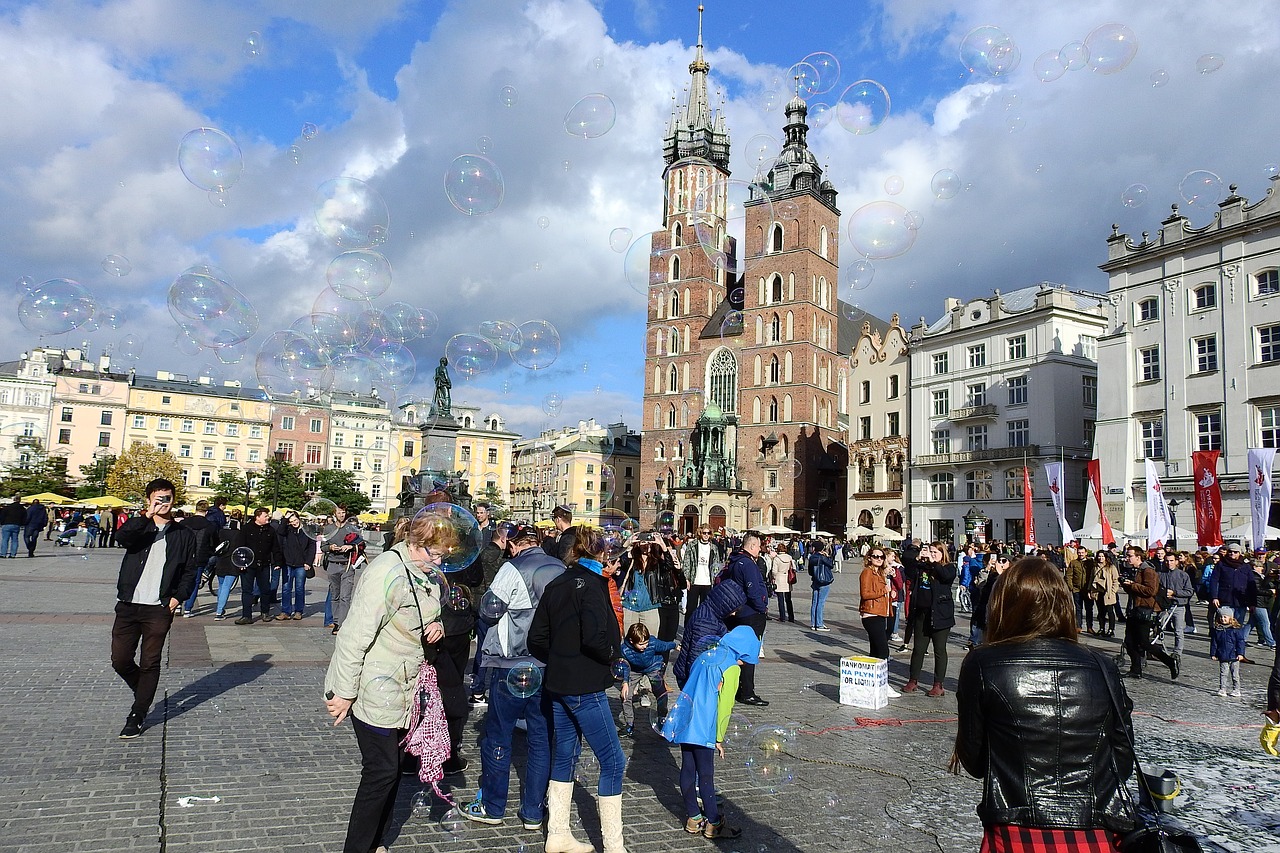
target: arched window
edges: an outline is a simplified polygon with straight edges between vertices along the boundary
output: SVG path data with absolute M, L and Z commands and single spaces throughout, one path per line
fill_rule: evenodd
M 783 298 L 783 281 L 780 275 L 775 275 L 771 283 L 771 302 L 781 302 Z
M 783 229 L 781 224 L 775 223 L 772 228 L 770 240 L 770 251 L 775 253 L 783 250 Z
M 670 273 L 669 280 L 676 281 L 680 279 L 680 260 L 679 256 L 672 256 L 670 264 Z
M 828 251 L 828 234 L 825 225 L 819 229 L 819 254 L 826 259 Z
M 761 401 L 759 397 L 755 397 L 753 401 L 752 411 L 753 423 L 760 423 L 761 417 Z
M 675 174 L 675 210 L 683 210 L 685 206 L 684 202 L 685 190 L 684 173 L 678 170 Z
M 670 306 L 669 317 L 676 317 L 679 313 L 679 295 L 677 291 L 673 290 L 670 295 Z
M 777 343 L 781 341 L 781 320 L 779 315 L 776 313 L 772 315 L 770 327 L 770 343 Z
M 784 395 L 783 404 L 783 418 L 784 422 L 792 422 L 792 398 L 790 394 Z
M 781 451 L 781 456 L 784 458 L 789 454 L 789 439 L 784 433 L 780 438 L 780 442 L 779 447 Z
M 783 381 L 788 383 L 792 382 L 792 355 L 790 351 L 784 353 L 783 372 Z
M 777 507 L 771 504 L 768 508 L 769 523 L 776 527 L 779 523 L 779 512 Z
M 663 442 L 660 441 L 656 443 L 654 460 L 661 460 L 665 458 L 665 446 Z
M 675 364 L 671 364 L 668 376 L 668 392 L 674 392 L 678 391 L 678 370 Z M 673 422 L 672 424 L 673 428 L 675 425 Z
M 776 397 L 771 397 L 770 400 L 768 410 L 768 420 L 770 423 L 774 423 L 778 422 L 779 416 L 779 412 L 778 401 Z
M 680 351 L 681 338 L 679 329 L 675 327 L 671 327 L 669 331 L 669 344 L 668 355 L 678 355 Z
M 677 441 L 676 445 L 675 454 L 674 458 L 679 459 L 683 459 L 683 441 Z
M 778 384 L 780 381 L 780 361 L 775 353 L 771 358 L 769 366 L 769 382 L 772 384 Z
M 710 394 L 710 401 L 716 404 L 724 413 L 737 412 L 736 401 L 738 365 L 731 351 L 722 347 L 715 352 L 710 361 L 708 383 Z
M 674 405 L 669 405 L 668 409 L 667 426 L 673 429 L 677 427 L 677 413 Z
M 672 231 L 673 239 L 673 247 L 678 248 L 682 246 L 682 227 L 680 222 L 674 222 Z

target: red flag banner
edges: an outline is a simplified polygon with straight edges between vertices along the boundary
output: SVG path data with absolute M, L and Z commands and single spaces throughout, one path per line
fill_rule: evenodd
M 1035 529 L 1033 511 L 1033 503 L 1032 484 L 1028 467 L 1024 466 L 1024 537 L 1026 545 L 1036 545 Z
M 1216 472 L 1220 451 L 1194 451 L 1192 455 L 1194 486 L 1194 497 L 1197 541 L 1200 546 L 1210 547 L 1222 545 L 1221 525 L 1222 503 L 1220 486 Z
M 1095 459 L 1088 462 L 1086 469 L 1092 493 L 1098 506 L 1103 545 L 1105 546 L 1116 541 L 1103 505 L 1102 490 L 1100 471 L 1100 461 Z

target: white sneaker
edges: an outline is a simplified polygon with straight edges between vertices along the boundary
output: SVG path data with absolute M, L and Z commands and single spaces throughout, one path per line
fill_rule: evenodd
M 1233 697 L 1238 698 L 1242 696 L 1242 691 L 1238 688 L 1236 688 L 1231 691 L 1230 695 Z
M 641 706 L 647 708 L 651 706 L 651 701 L 649 695 L 646 694 L 641 696 Z
M 901 693 L 895 690 L 890 686 L 887 691 L 887 696 L 890 698 L 901 698 Z
M 889 637 L 890 642 L 900 643 L 904 642 L 902 636 L 894 634 Z
M 1225 688 L 1218 690 L 1217 695 L 1220 697 L 1227 697 L 1228 693 Z

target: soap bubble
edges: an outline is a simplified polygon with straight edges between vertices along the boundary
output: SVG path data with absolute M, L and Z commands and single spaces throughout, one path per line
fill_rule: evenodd
M 624 227 L 619 227 L 614 229 L 610 232 L 609 239 L 610 248 L 614 251 L 620 253 L 625 252 L 630 244 L 632 235 L 631 229 Z
M 366 249 L 359 249 L 338 254 L 328 265 L 326 276 L 329 285 L 339 296 L 349 299 L 372 299 L 382 295 L 391 286 L 392 274 L 390 262 L 381 253 Z
M 402 344 L 391 342 L 377 347 L 369 353 L 370 357 L 381 367 L 387 382 L 395 389 L 403 388 L 413 381 L 416 371 L 416 360 L 412 352 Z
M 1211 74 L 1222 68 L 1224 64 L 1224 59 L 1222 55 L 1214 53 L 1207 53 L 1202 55 L 1197 59 L 1196 66 L 1197 72 L 1203 75 Z
M 1222 180 L 1215 173 L 1205 170 L 1193 170 L 1185 175 L 1179 184 L 1179 193 L 1188 206 L 1197 210 L 1212 211 L 1225 196 Z
M 666 259 L 664 250 L 653 248 L 654 235 L 662 232 L 642 233 L 634 239 L 626 251 L 623 263 L 624 277 L 633 291 L 642 295 L 648 295 L 650 284 L 658 284 L 666 281 Z
M 1033 70 L 1037 78 L 1045 83 L 1056 81 L 1067 71 L 1060 57 L 1060 51 L 1050 50 L 1039 55 L 1033 64 Z
M 550 226 L 551 222 L 550 218 L 546 216 L 541 216 L 537 219 L 536 223 L 539 228 L 545 230 Z
M 495 348 L 502 352 L 509 354 L 520 348 L 522 337 L 520 329 L 515 323 L 503 320 L 481 321 L 478 327 L 480 335 L 492 343 Z
M 861 135 L 872 133 L 881 126 L 890 113 L 890 97 L 884 86 L 873 80 L 860 80 L 849 86 L 843 93 L 835 106 L 837 119 L 841 126 L 854 134 Z
M 420 338 L 432 337 L 439 328 L 439 317 L 429 309 L 418 308 L 403 302 L 389 304 L 383 312 L 388 321 L 387 330 L 391 340 L 404 343 Z
M 200 343 L 196 341 L 189 329 L 180 325 L 179 329 L 174 339 L 173 343 L 174 349 L 184 355 L 191 356 L 198 355 L 203 349 Z
M 531 320 L 519 325 L 521 338 L 519 347 L 511 352 L 511 358 L 518 365 L 533 370 L 545 369 L 553 364 L 559 356 L 561 344 L 558 332 L 550 322 L 543 320 Z
M 849 221 L 849 238 L 855 250 L 865 257 L 875 260 L 897 257 L 907 252 L 915 242 L 918 231 L 908 222 L 908 212 L 898 203 L 887 201 L 876 201 L 862 206 L 851 215 Z
M 302 528 L 307 535 L 313 538 L 323 534 L 325 526 L 336 515 L 336 503 L 324 498 L 313 498 L 306 503 L 299 512 L 302 519 Z M 320 521 L 325 518 L 325 522 Z
M 450 808 L 440 819 L 439 824 L 441 831 L 447 835 L 455 842 L 459 841 L 463 838 L 468 821 L 461 814 L 457 808 Z
M 786 73 L 786 78 L 791 86 L 791 90 L 806 98 L 818 94 L 818 90 L 821 86 L 821 74 L 817 69 L 806 61 L 802 60 L 789 68 Z
M 431 794 L 429 789 L 424 789 L 415 793 L 411 800 L 411 813 L 414 818 L 420 818 L 427 817 L 431 809 Z
M 954 199 L 960 192 L 960 176 L 950 169 L 938 169 L 933 175 L 933 181 L 929 182 L 929 190 L 933 190 L 933 196 L 937 199 Z
M 691 720 L 693 712 L 693 702 L 691 697 L 688 693 L 680 692 L 670 704 L 662 726 L 664 732 L 677 735 L 687 728 Z
M 208 200 L 211 205 L 220 208 L 224 208 L 228 205 L 229 197 L 226 190 L 219 189 L 210 191 L 206 194 Z
M 841 69 L 838 59 L 831 53 L 820 51 L 809 54 L 800 61 L 812 67 L 817 74 L 817 78 L 809 94 L 814 95 L 824 94 L 832 90 L 839 81 Z
M 593 751 L 585 750 L 579 753 L 575 768 L 575 780 L 584 787 L 591 787 L 598 781 L 600 768 L 598 760 Z
M 505 194 L 505 184 L 501 171 L 493 161 L 481 155 L 462 155 L 452 161 L 444 174 L 444 190 L 451 204 L 459 211 L 470 216 L 485 215 L 492 212 L 500 206 Z
M 188 268 L 171 282 L 168 294 L 168 305 L 171 316 L 181 325 L 187 328 L 193 338 L 205 348 L 217 348 L 233 346 L 248 339 L 257 332 L 259 324 L 258 314 L 246 297 L 231 284 L 225 273 L 207 264 L 200 264 Z
M 780 143 L 772 136 L 768 134 L 756 134 L 746 141 L 743 150 L 748 164 L 755 171 L 760 172 L 762 167 L 769 166 L 776 160 L 781 149 Z
M 499 99 L 502 104 L 507 107 L 514 107 L 518 102 L 518 93 L 515 87 L 507 85 L 501 88 L 499 95 Z
M 832 108 L 828 104 L 821 102 L 810 103 L 808 110 L 808 122 L 811 130 L 818 130 L 829 124 L 833 114 Z
M 314 199 L 314 216 L 319 230 L 332 244 L 344 250 L 369 248 L 385 242 L 389 226 L 389 214 L 384 199 L 371 185 L 355 178 L 343 176 L 326 181 L 320 185 Z
M 795 733 L 787 729 L 775 726 L 764 726 L 754 731 L 748 739 L 744 751 L 744 761 L 749 777 L 756 785 L 769 793 L 779 793 L 796 780 L 791 758 L 787 753 L 795 745 Z
M 608 96 L 598 93 L 592 93 L 582 98 L 569 110 L 564 119 L 564 125 L 566 132 L 573 136 L 585 139 L 597 138 L 607 133 L 616 123 L 616 107 Z
M 318 132 L 318 128 L 314 123 L 306 122 L 301 127 L 301 138 L 308 141 L 314 138 Z
M 552 392 L 544 397 L 542 403 L 542 408 L 548 415 L 555 416 L 559 414 L 562 408 L 564 402 L 562 397 L 559 393 Z
M 247 568 L 253 564 L 255 555 L 251 548 L 244 547 L 240 547 L 233 550 L 231 557 L 232 564 L 236 567 L 243 570 Z
M 794 479 L 799 477 L 802 472 L 802 464 L 793 458 L 783 461 L 779 466 L 779 477 L 785 479 Z
M 960 44 L 960 60 L 971 73 L 981 77 L 1001 77 L 1013 71 L 1020 61 L 1020 52 L 1013 40 L 1005 31 L 998 27 L 990 25 L 976 27 L 966 35 Z
M 271 393 L 281 395 L 296 395 L 330 390 L 335 382 L 329 355 L 314 337 L 291 329 L 274 333 L 265 340 L 255 358 L 255 368 L 259 383 Z
M 875 266 L 870 260 L 860 259 L 848 265 L 846 272 L 847 279 L 851 289 L 856 291 L 865 289 L 870 286 L 875 274 Z
M 77 282 L 67 279 L 51 279 L 42 283 L 23 296 L 18 307 L 18 318 L 24 329 L 41 334 L 61 334 L 86 325 L 92 320 L 95 309 L 94 302 L 88 290 Z
M 130 334 L 122 337 L 117 344 L 114 351 L 116 357 L 125 362 L 136 363 L 142 354 L 144 347 L 144 339 L 140 336 Z
M 1071 42 L 1061 48 L 1058 54 L 1059 61 L 1064 68 L 1069 71 L 1081 70 L 1088 65 L 1090 56 L 1088 48 L 1082 42 Z
M 289 146 L 287 153 L 291 162 L 296 165 L 300 165 L 303 159 L 303 151 L 300 145 L 295 144 Z
M 904 187 L 904 182 L 901 176 L 896 175 L 892 175 L 885 180 L 884 187 L 885 193 L 892 196 L 901 193 Z
M 109 274 L 118 277 L 122 277 L 128 275 L 132 268 L 130 261 L 126 257 L 116 254 L 108 254 L 103 259 L 101 265 L 103 270 Z
M 508 689 L 515 697 L 526 698 L 533 696 L 541 688 L 543 677 L 542 669 L 530 663 L 521 663 L 509 669 L 505 681 Z
M 830 791 L 820 795 L 819 800 L 821 807 L 827 811 L 832 812 L 839 811 L 843 806 L 843 799 L 840 794 L 834 791 Z
M 1278 174 L 1280 174 L 1280 164 L 1274 163 L 1269 163 L 1263 166 L 1264 175 L 1265 173 L 1269 178 Z
M 1124 207 L 1132 209 L 1140 207 L 1146 202 L 1149 192 L 1147 187 L 1141 183 L 1134 183 L 1125 188 L 1121 195 L 1121 201 Z
M 611 670 L 614 680 L 618 682 L 627 682 L 631 675 L 631 668 L 629 663 L 624 659 L 618 659 L 613 662 Z
M 1150 78 L 1151 84 L 1153 88 L 1157 88 L 1162 87 L 1169 82 L 1169 73 L 1161 68 L 1151 73 Z
M 481 618 L 489 624 L 496 624 L 507 613 L 508 607 L 507 602 L 495 594 L 490 590 L 482 597 L 478 611 Z
M 238 146 L 231 137 L 217 129 L 201 127 L 187 133 L 180 142 L 178 149 L 178 163 L 181 171 L 191 184 L 208 192 L 223 192 L 236 183 L 243 170 L 242 154 Z
M 246 58 L 253 60 L 259 58 L 262 53 L 262 37 L 260 33 L 256 31 L 251 31 L 246 38 L 243 47 L 243 52 Z
M 440 539 L 440 543 L 431 546 L 432 550 L 443 554 L 438 567 L 446 573 L 459 571 L 468 567 L 474 562 L 480 550 L 475 533 L 479 525 L 474 516 L 463 507 L 450 503 L 439 502 L 425 505 L 414 517 L 413 522 L 415 526 L 427 523 Z
M 732 713 L 726 730 L 725 739 L 725 744 L 732 744 L 736 749 L 744 746 L 754 730 L 754 726 L 748 718 L 742 713 Z
M 1010 133 L 1018 132 L 1025 127 L 1025 120 L 1020 116 L 1011 116 L 1007 122 L 1007 128 Z
M 1085 40 L 1084 45 L 1087 50 L 1089 67 L 1097 73 L 1108 75 L 1117 73 L 1128 67 L 1138 50 L 1138 42 L 1133 31 L 1123 24 L 1111 22 L 1101 25 L 1090 32 Z
M 471 378 L 491 370 L 496 366 L 497 350 L 491 342 L 480 336 L 469 334 L 453 335 L 446 343 L 445 354 L 451 366 L 464 377 Z
M 14 283 L 14 289 L 20 297 L 30 293 L 36 286 L 36 282 L 33 276 L 27 275 L 22 275 L 17 278 Z

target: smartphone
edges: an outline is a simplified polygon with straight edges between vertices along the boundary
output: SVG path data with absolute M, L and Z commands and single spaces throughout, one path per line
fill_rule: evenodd
M 155 499 L 157 503 L 163 504 L 167 504 L 172 503 L 173 499 L 173 495 L 164 495 L 162 496 L 157 496 Z

